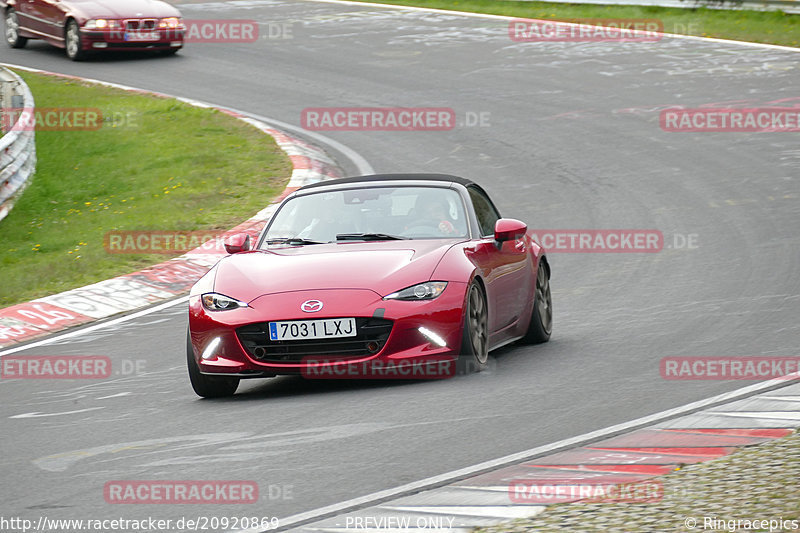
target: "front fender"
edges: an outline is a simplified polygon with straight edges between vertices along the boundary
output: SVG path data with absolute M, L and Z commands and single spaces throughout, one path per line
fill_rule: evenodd
M 457 244 L 448 249 L 434 269 L 430 280 L 455 281 L 467 283 L 471 282 L 476 274 L 476 263 L 469 259 L 470 254 L 476 250 L 477 243 L 474 241 L 470 241 Z

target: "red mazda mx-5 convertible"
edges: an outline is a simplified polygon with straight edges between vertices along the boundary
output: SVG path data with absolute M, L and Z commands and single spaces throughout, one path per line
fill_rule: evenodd
M 121 0 L 112 2 L 107 0 L 0 0 L 4 15 L 6 42 L 13 48 L 23 48 L 29 39 L 42 39 L 57 47 L 65 49 L 68 57 L 73 60 L 80 60 L 90 52 L 127 50 L 134 51 L 159 51 L 169 54 L 177 52 L 183 45 L 185 28 L 179 10 L 162 0 Z
M 241 379 L 291 374 L 313 377 L 447 377 L 452 369 L 484 369 L 489 351 L 518 339 L 535 344 L 549 340 L 552 327 L 550 269 L 541 246 L 531 238 L 523 221 L 503 218 L 482 188 L 469 180 L 449 175 L 409 174 L 367 176 L 326 181 L 300 188 L 283 201 L 252 247 L 248 235 L 233 235 L 226 240 L 227 255 L 196 283 L 190 292 L 187 355 L 189 377 L 196 393 L 206 398 L 233 395 Z

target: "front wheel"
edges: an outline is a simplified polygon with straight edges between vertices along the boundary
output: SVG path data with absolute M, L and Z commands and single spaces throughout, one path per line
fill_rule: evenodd
M 20 36 L 20 32 L 18 18 L 17 14 L 13 8 L 10 8 L 6 11 L 4 20 L 5 24 L 5 35 L 8 45 L 12 48 L 22 48 L 27 44 L 28 38 Z
M 79 61 L 85 58 L 86 53 L 83 48 L 79 26 L 75 20 L 70 20 L 66 26 L 65 35 L 65 43 L 66 53 L 69 58 L 74 61 Z
M 465 317 L 463 329 L 461 354 L 459 358 L 459 373 L 466 373 L 474 371 L 479 372 L 486 368 L 488 361 L 488 309 L 484 293 L 479 283 L 473 282 L 469 287 L 466 304 Z
M 206 398 L 215 398 L 231 396 L 234 394 L 238 387 L 240 379 L 235 377 L 217 376 L 211 376 L 202 374 L 196 362 L 190 336 L 187 331 L 187 362 L 190 381 L 194 391 L 199 396 Z
M 523 338 L 524 342 L 532 344 L 544 343 L 549 340 L 551 335 L 553 318 L 552 313 L 552 302 L 548 270 L 543 261 L 540 261 L 537 273 L 534 303 L 527 332 Z

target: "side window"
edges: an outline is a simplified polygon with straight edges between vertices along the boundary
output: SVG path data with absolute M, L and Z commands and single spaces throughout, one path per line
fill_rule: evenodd
M 500 218 L 499 214 L 485 195 L 484 193 L 470 186 L 469 193 L 480 227 L 481 236 L 488 236 L 493 235 L 496 221 Z

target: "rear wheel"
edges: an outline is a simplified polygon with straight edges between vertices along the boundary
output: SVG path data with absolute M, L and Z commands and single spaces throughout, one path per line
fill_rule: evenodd
M 547 342 L 551 336 L 553 318 L 552 317 L 552 302 L 548 271 L 543 261 L 540 261 L 537 273 L 535 298 L 528 329 L 522 341 L 533 344 Z
M 17 14 L 13 8 L 8 8 L 5 14 L 4 23 L 5 21 L 5 35 L 8 45 L 13 48 L 21 48 L 25 46 L 28 40 L 26 37 L 20 36 L 19 24 Z
M 75 20 L 69 20 L 65 30 L 65 43 L 66 53 L 69 58 L 74 61 L 78 61 L 82 59 L 86 56 L 86 52 L 83 50 L 79 26 Z
M 238 387 L 240 379 L 236 377 L 216 376 L 211 376 L 202 374 L 196 362 L 190 336 L 187 331 L 187 365 L 191 384 L 196 394 L 205 398 L 215 398 L 231 396 L 234 394 Z
M 488 310 L 484 293 L 479 283 L 473 281 L 468 291 L 464 325 L 463 329 L 461 354 L 459 358 L 459 372 L 466 373 L 474 371 L 479 372 L 486 368 L 488 360 Z

